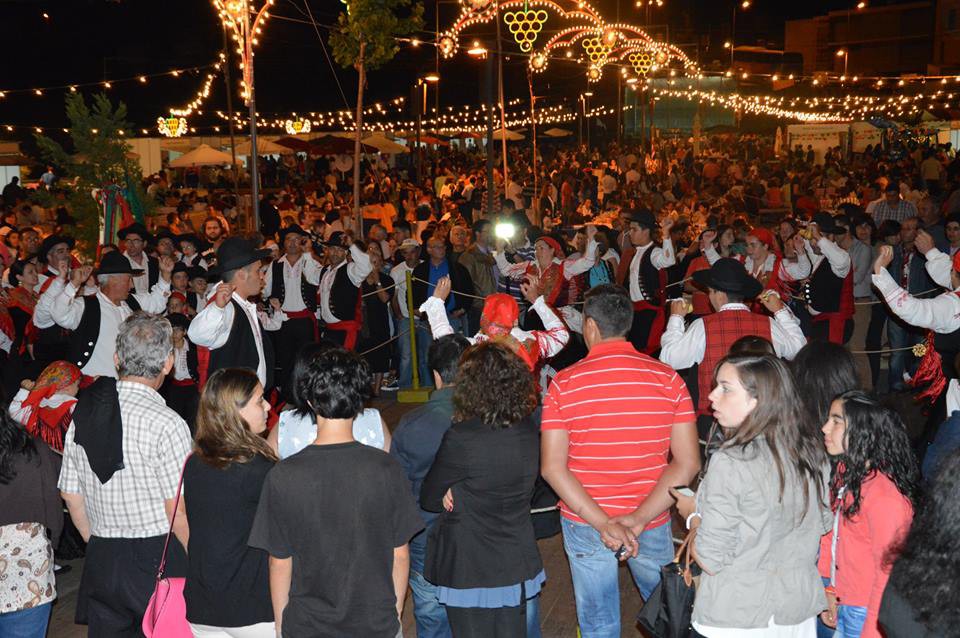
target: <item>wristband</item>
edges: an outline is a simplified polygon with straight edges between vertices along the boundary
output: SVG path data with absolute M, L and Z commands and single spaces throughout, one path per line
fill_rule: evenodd
M 702 519 L 701 513 L 697 512 L 693 512 L 686 518 L 685 525 L 687 530 L 691 530 L 691 521 L 693 517 L 697 517 Z

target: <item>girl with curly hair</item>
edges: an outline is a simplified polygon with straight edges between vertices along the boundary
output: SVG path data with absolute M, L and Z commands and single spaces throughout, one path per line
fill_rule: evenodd
M 890 549 L 899 543 L 910 527 L 918 488 L 919 470 L 904 424 L 896 413 L 863 392 L 854 390 L 842 393 L 832 403 L 827 420 L 822 429 L 827 452 L 837 460 L 831 481 L 834 515 L 833 530 L 822 538 L 819 564 L 821 576 L 831 579 L 827 589 L 828 608 L 820 617 L 830 627 L 835 626 L 837 638 L 880 638 L 878 615 L 881 599 L 891 570 L 885 559 Z
M 887 638 L 930 638 L 960 635 L 960 554 L 956 551 L 960 544 L 960 451 L 955 451 L 945 458 L 923 498 L 918 505 L 911 529 L 903 545 L 897 548 L 894 565 L 881 603 L 879 619 Z

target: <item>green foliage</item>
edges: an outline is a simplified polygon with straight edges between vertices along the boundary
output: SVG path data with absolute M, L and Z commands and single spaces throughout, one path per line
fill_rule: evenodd
M 395 37 L 408 35 L 422 28 L 423 5 L 411 0 L 348 0 L 347 9 L 339 15 L 337 26 L 330 34 L 330 41 L 336 61 L 342 66 L 357 68 L 360 54 L 360 42 L 365 43 L 363 65 L 367 71 L 374 70 L 393 59 L 399 48 Z
M 95 190 L 114 183 L 122 187 L 128 184 L 136 190 L 136 195 L 148 206 L 152 205 L 141 188 L 142 171 L 138 160 L 127 156 L 129 149 L 120 131 L 132 131 L 132 125 L 126 121 L 127 109 L 122 102 L 115 108 L 105 94 L 94 95 L 89 107 L 81 94 L 66 94 L 66 112 L 70 125 L 70 133 L 74 154 L 69 154 L 58 142 L 39 134 L 35 136 L 41 154 L 46 162 L 59 167 L 61 175 L 59 186 L 68 189 L 67 199 L 73 216 L 77 219 L 76 232 L 79 250 L 91 258 L 96 254 L 102 209 L 91 193 Z

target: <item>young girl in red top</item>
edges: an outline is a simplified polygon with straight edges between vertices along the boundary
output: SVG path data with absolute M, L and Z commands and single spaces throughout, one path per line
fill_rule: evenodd
M 919 478 L 918 465 L 903 423 L 898 415 L 861 391 L 853 390 L 839 395 L 832 403 L 827 421 L 822 428 L 827 452 L 838 459 L 831 484 L 835 515 L 833 530 L 822 538 L 819 562 L 821 576 L 831 579 L 827 591 L 829 607 L 820 617 L 827 626 L 836 626 L 836 638 L 882 638 L 877 622 L 880 604 L 890 571 L 889 551 L 900 544 L 911 526 Z

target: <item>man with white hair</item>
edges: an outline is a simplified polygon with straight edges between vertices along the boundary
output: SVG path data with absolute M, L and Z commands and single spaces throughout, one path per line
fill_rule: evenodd
M 188 527 L 183 505 L 179 500 L 178 477 L 191 448 L 190 432 L 184 420 L 166 405 L 158 390 L 174 364 L 171 324 L 164 318 L 137 311 L 118 325 L 109 345 L 112 374 L 102 376 L 80 393 L 64 443 L 63 462 L 58 485 L 77 530 L 88 544 L 76 611 L 76 622 L 88 625 L 89 636 L 140 636 L 140 626 L 151 595 L 172 517 L 174 535 L 166 551 L 165 577 L 185 577 Z M 109 293 L 116 299 L 115 289 L 129 290 L 130 273 L 107 273 L 114 277 L 102 285 L 93 302 Z M 129 262 L 122 254 L 113 252 L 128 266 Z
M 117 376 L 114 361 L 115 341 L 120 324 L 135 311 L 141 310 L 158 315 L 165 310 L 170 288 L 171 274 L 175 263 L 172 257 L 165 256 L 159 260 L 160 277 L 149 294 L 130 291 L 133 278 L 142 275 L 143 271 L 132 268 L 131 263 L 122 253 L 112 251 L 104 255 L 96 272 L 98 290 L 95 295 L 77 296 L 94 270 L 88 265 L 61 273 L 44 294 L 52 297 L 51 314 L 56 324 L 73 332 L 69 339 L 70 361 L 80 367 L 85 377 Z

